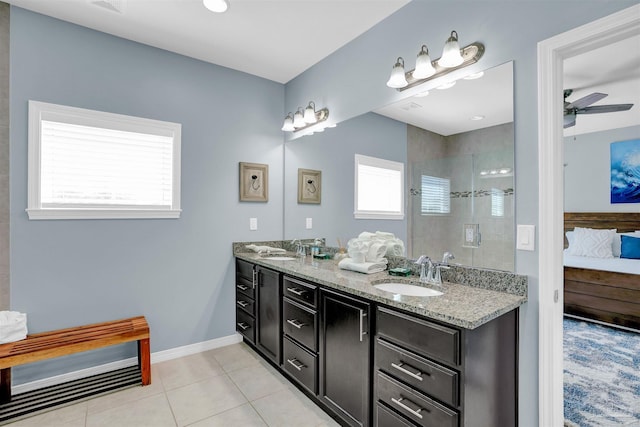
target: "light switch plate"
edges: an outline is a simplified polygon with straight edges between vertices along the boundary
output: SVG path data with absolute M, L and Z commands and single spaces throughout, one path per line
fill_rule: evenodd
M 257 218 L 250 218 L 249 225 L 251 231 L 254 231 L 258 229 L 258 223 Z
M 306 218 L 306 229 L 312 229 L 312 218 Z
M 535 225 L 517 225 L 517 250 L 535 251 Z

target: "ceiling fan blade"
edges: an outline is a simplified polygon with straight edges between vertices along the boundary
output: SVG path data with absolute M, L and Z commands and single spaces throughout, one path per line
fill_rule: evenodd
M 589 114 L 606 113 L 613 112 L 626 111 L 632 108 L 634 104 L 610 104 L 612 105 L 591 106 L 575 110 L 576 114 Z
M 608 96 L 608 94 L 599 93 L 595 92 L 590 94 L 575 101 L 569 103 L 565 105 L 565 109 L 581 109 L 590 105 Z
M 576 123 L 576 114 L 572 112 L 571 113 L 565 114 L 563 118 L 563 128 L 568 128 L 574 126 Z

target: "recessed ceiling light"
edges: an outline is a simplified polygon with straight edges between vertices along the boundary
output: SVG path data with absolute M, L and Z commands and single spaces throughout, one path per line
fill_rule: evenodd
M 211 11 L 217 13 L 221 13 L 225 12 L 228 8 L 229 4 L 227 0 L 203 0 L 203 3 L 206 8 Z
M 468 80 L 472 80 L 481 78 L 484 74 L 483 70 L 482 72 L 481 70 L 480 72 L 468 75 L 462 79 Z
M 442 90 L 447 89 L 453 87 L 456 83 L 456 81 L 452 81 L 444 83 L 443 84 L 437 87 L 437 89 Z
M 470 118 L 470 120 L 475 121 L 483 120 L 486 117 L 483 115 L 475 115 Z

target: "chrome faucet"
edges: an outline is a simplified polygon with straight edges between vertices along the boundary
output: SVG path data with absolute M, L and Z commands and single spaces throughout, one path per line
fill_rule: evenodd
M 456 258 L 455 257 L 454 254 L 448 251 L 444 252 L 442 260 L 442 265 L 448 265 L 449 261 Z
M 425 255 L 421 255 L 415 262 L 417 264 L 421 266 L 420 281 L 422 283 L 434 283 L 433 273 L 433 269 L 434 267 L 433 263 L 429 257 Z

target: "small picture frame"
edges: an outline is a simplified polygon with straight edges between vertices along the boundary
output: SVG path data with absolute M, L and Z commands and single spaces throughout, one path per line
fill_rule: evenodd
M 268 165 L 255 163 L 239 162 L 239 168 L 240 174 L 239 178 L 240 182 L 240 201 L 257 202 L 268 202 Z
M 317 170 L 304 169 L 298 168 L 298 203 L 309 204 L 321 204 L 321 192 L 322 188 L 321 183 L 321 171 Z

